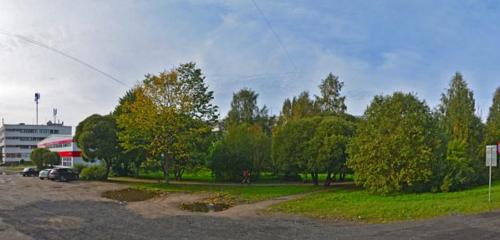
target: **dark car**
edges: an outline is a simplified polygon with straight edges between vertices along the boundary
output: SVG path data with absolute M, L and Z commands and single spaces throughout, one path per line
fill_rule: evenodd
M 47 178 L 54 181 L 68 181 L 77 180 L 79 179 L 79 175 L 71 169 L 67 168 L 53 168 L 49 173 Z
M 32 168 L 24 168 L 21 172 L 22 176 L 26 177 L 29 176 L 38 176 L 38 171 L 36 169 Z

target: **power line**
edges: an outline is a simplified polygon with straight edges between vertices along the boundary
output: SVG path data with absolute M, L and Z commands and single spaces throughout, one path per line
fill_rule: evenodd
M 296 72 L 298 71 L 298 67 L 297 66 L 291 57 L 291 56 L 288 50 L 285 46 L 279 35 L 277 33 L 272 26 L 270 22 L 262 10 L 258 5 L 255 0 L 251 0 L 253 4 L 257 10 L 263 18 L 267 25 L 270 30 L 276 39 L 281 48 L 283 49 L 288 59 Z
M 0 30 L 0 34 L 2 34 L 8 36 L 17 38 L 30 43 L 37 46 L 41 47 L 56 53 L 70 59 L 95 71 L 116 82 L 117 83 L 127 87 L 129 87 L 129 85 L 113 76 L 86 62 L 78 58 L 71 55 L 60 50 L 33 39 L 31 39 L 25 36 L 17 34 L 13 34 L 2 30 Z

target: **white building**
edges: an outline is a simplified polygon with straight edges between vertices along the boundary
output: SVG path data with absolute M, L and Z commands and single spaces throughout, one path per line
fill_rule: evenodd
M 37 148 L 46 148 L 53 152 L 57 152 L 61 158 L 61 166 L 66 167 L 74 167 L 75 164 L 99 164 L 98 159 L 91 163 L 86 162 L 82 159 L 81 155 L 81 151 L 78 147 L 72 135 L 67 135 L 55 134 L 49 136 L 37 144 Z
M 0 128 L 0 151 L 3 163 L 14 163 L 22 161 L 31 161 L 30 156 L 32 150 L 36 148 L 38 143 L 50 135 L 55 134 L 72 135 L 72 127 L 61 124 L 54 124 L 48 121 L 47 125 L 27 125 L 22 123 L 20 124 L 3 124 Z

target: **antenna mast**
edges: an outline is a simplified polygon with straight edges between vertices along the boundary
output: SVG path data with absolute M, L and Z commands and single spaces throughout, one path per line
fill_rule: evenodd
M 57 108 L 54 108 L 53 111 L 53 123 L 56 124 L 57 114 L 58 111 Z
M 40 93 L 35 93 L 36 110 L 36 125 L 38 125 L 38 105 L 40 97 Z

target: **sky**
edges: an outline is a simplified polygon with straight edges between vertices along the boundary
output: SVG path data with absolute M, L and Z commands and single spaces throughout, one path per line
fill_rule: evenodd
M 399 91 L 415 93 L 432 108 L 438 105 L 442 94 L 456 71 L 461 72 L 474 93 L 478 115 L 486 119 L 494 89 L 500 85 L 500 1 L 423 0 L 407 1 L 364 1 L 360 0 L 290 1 L 255 0 L 258 9 L 252 0 L 170 0 L 152 1 L 102 0 L 98 1 L 84 0 L 61 1 L 0 0 L 0 116 L 7 123 L 33 123 L 35 119 L 34 92 L 40 92 L 40 122 L 52 120 L 52 108 L 58 108 L 58 118 L 66 124 L 75 126 L 86 117 L 94 113 L 106 114 L 113 110 L 119 98 L 130 88 L 143 79 L 145 74 L 170 70 L 182 63 L 193 61 L 203 70 L 210 90 L 214 91 L 215 102 L 220 108 L 221 117 L 226 116 L 233 93 L 244 87 L 251 88 L 259 94 L 258 103 L 269 107 L 272 114 L 279 114 L 284 99 L 294 97 L 304 90 L 317 95 L 320 82 L 330 71 L 345 83 L 342 93 L 346 96 L 348 112 L 361 116 L 375 95 Z M 21 39 L 37 41 L 83 61 L 125 83 L 121 84 L 92 69 L 69 58 Z

